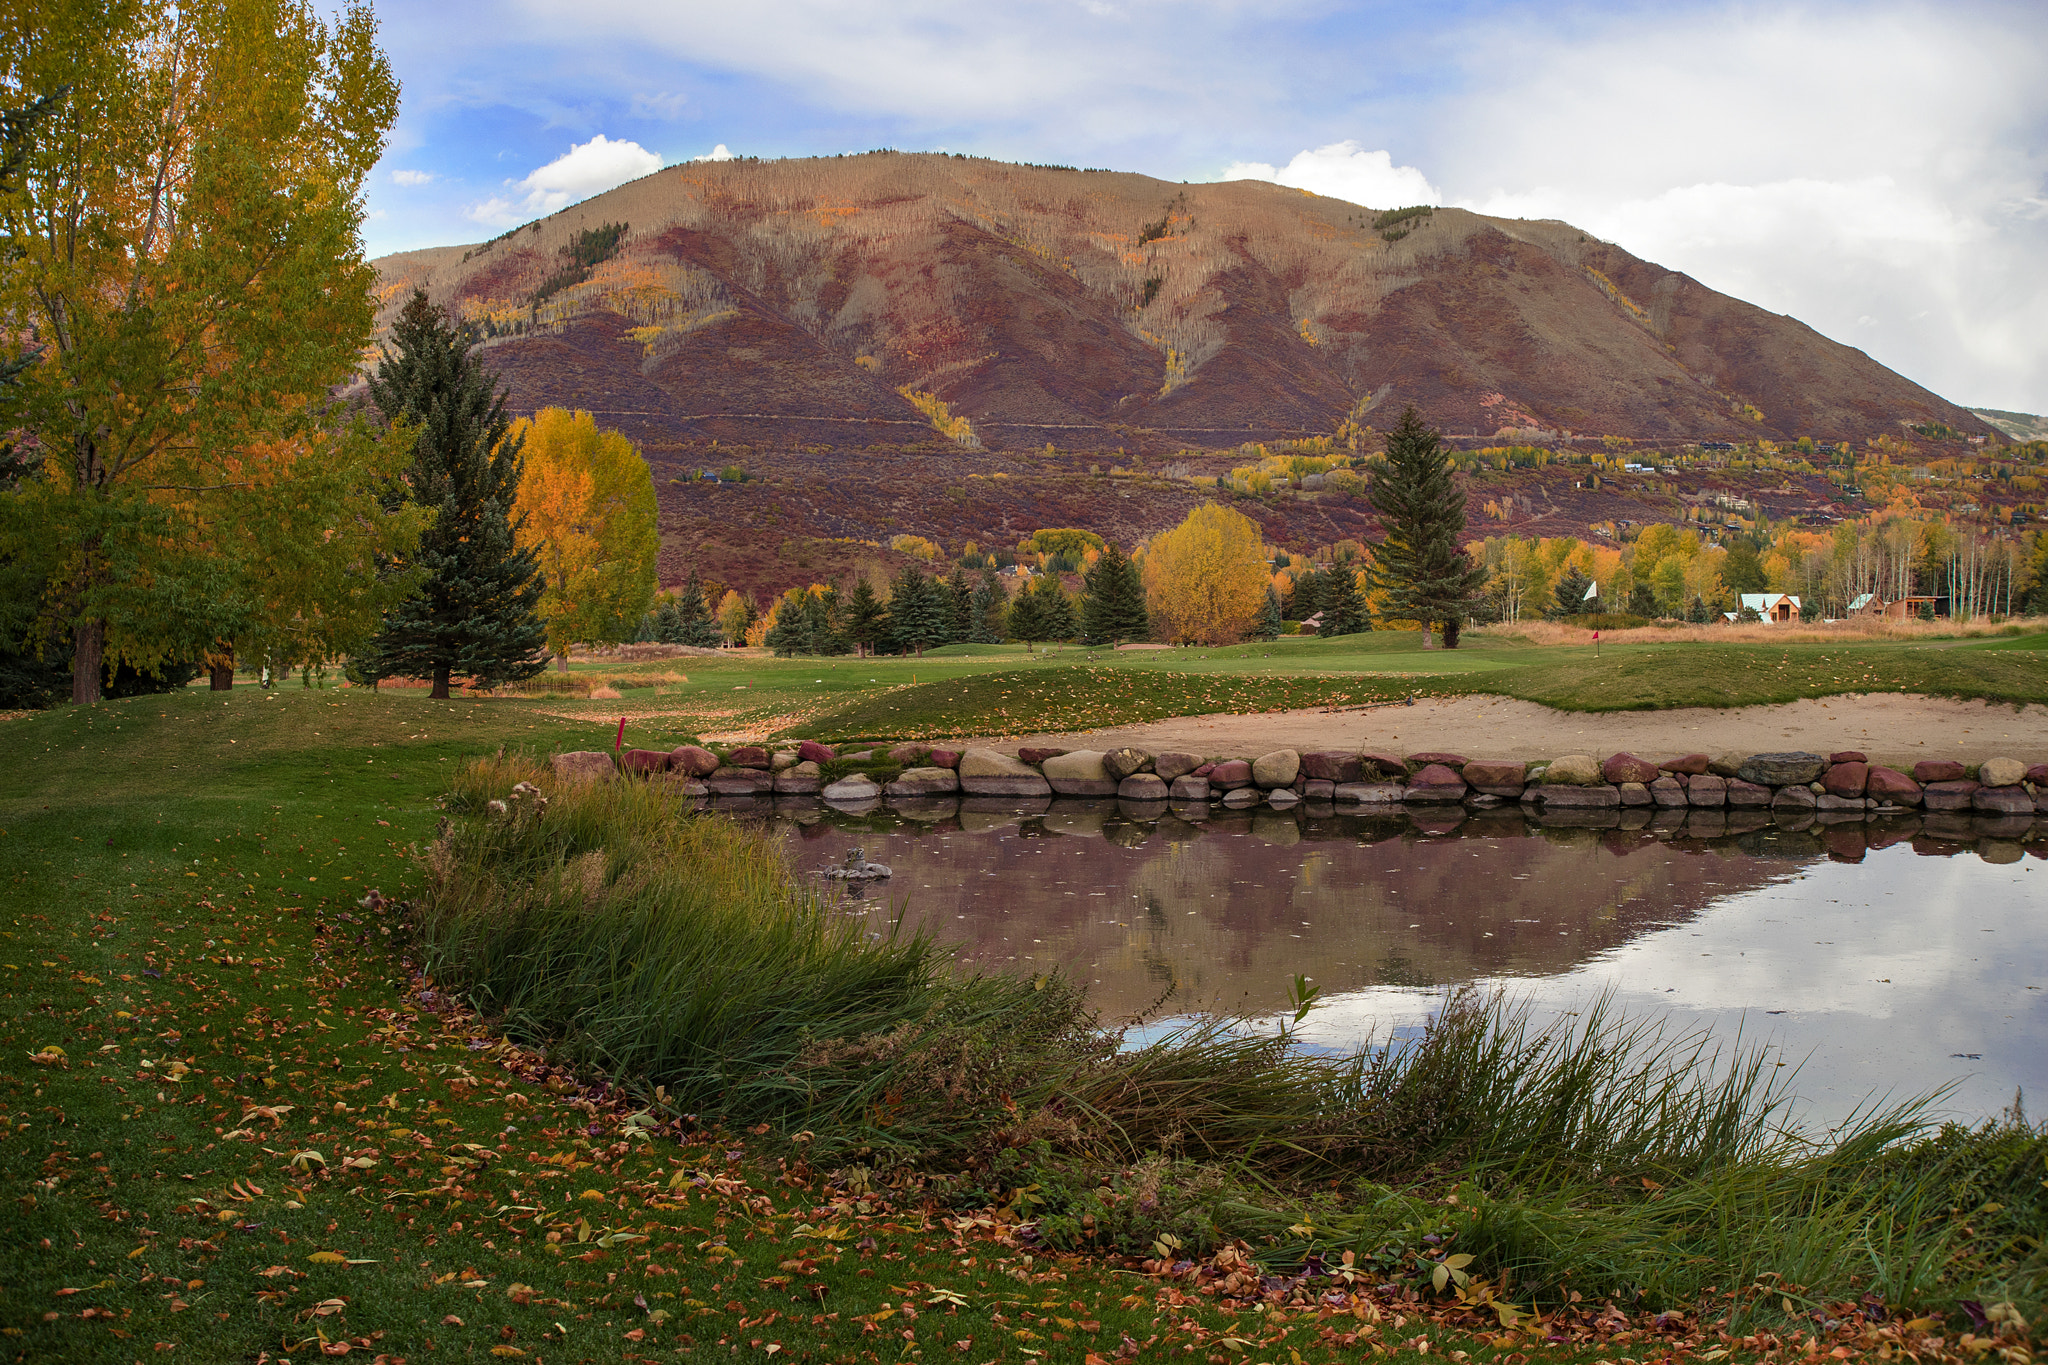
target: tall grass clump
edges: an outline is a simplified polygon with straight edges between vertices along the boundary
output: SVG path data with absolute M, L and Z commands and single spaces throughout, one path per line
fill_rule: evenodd
M 449 795 L 450 823 L 429 854 L 419 932 L 427 970 L 510 1032 L 703 1118 L 807 1132 L 817 1158 L 924 1171 L 940 1195 L 1006 1203 L 1050 1246 L 1198 1256 L 1240 1239 L 1270 1264 L 1349 1263 L 1435 1291 L 1555 1303 L 1572 1297 L 1691 1311 L 1710 1299 L 1738 1327 L 1752 1313 L 1807 1315 L 1874 1293 L 1887 1304 L 2015 1303 L 2031 1317 L 2048 1291 L 2048 1133 L 2015 1110 L 1992 1125 L 1930 1129 L 1923 1102 L 1868 1109 L 1823 1137 L 1790 1124 L 1785 1071 L 1762 1049 L 1620 1016 L 1604 1001 L 1556 1025 L 1498 996 L 1452 995 L 1420 1037 L 1340 1057 L 1304 1048 L 1293 1032 L 1216 1019 L 1188 1022 L 1141 1046 L 1100 1025 L 1069 981 L 964 971 L 921 932 L 878 933 L 795 879 L 766 832 L 683 810 L 670 788 L 632 779 L 561 788 L 536 764 L 502 757 L 468 766 Z

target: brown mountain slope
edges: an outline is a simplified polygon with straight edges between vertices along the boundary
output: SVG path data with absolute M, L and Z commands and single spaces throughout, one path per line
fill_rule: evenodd
M 1038 168 L 939 155 L 874 154 L 861 157 L 672 167 L 478 247 L 414 252 L 381 260 L 387 311 L 415 284 L 500 334 L 491 349 L 519 407 L 558 404 L 589 408 L 650 446 L 683 455 L 709 443 L 850 448 L 915 441 L 930 429 L 899 388 L 935 393 L 991 448 L 1173 450 L 1328 429 L 1362 399 L 1382 409 L 1413 401 L 1444 430 L 1477 438 L 1524 426 L 1661 441 L 1871 437 L 1929 420 L 1988 435 L 1984 421 L 1793 320 L 1758 310 L 1557 223 L 1493 219 L 1449 208 L 1380 231 L 1370 209 L 1261 182 L 1179 186 L 1137 175 Z M 610 221 L 631 224 L 619 255 L 536 303 L 575 233 Z

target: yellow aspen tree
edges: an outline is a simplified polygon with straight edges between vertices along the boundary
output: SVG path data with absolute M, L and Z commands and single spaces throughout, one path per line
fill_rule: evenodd
M 1210 502 L 1193 510 L 1179 526 L 1155 538 L 1149 545 L 1142 566 L 1149 607 L 1165 625 L 1168 638 L 1180 643 L 1225 644 L 1239 641 L 1257 625 L 1270 583 L 1258 524 L 1242 514 Z
M 629 638 L 654 599 L 659 542 L 654 489 L 648 467 L 634 444 L 619 432 L 599 428 L 590 412 L 548 408 L 513 424 L 507 440 L 524 439 L 525 471 L 514 508 L 517 544 L 537 550 L 546 583 L 538 611 L 546 624 L 548 648 L 562 658 L 575 643 L 617 643 Z

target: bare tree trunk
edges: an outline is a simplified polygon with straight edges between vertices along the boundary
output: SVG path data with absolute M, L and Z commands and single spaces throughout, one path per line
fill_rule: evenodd
M 433 674 L 433 681 L 430 695 L 430 699 L 450 699 L 450 667 L 445 664 L 436 664 Z
M 74 629 L 74 655 L 72 665 L 72 701 L 79 704 L 96 703 L 102 696 L 102 671 L 106 623 L 98 619 L 79 623 Z
M 209 680 L 209 690 L 217 692 L 230 691 L 233 685 L 235 668 L 233 655 L 231 651 L 223 658 L 217 657 L 210 663 Z
M 1459 647 L 1461 628 L 1461 622 L 1455 618 L 1445 620 L 1442 625 L 1442 647 L 1446 649 L 1455 649 Z

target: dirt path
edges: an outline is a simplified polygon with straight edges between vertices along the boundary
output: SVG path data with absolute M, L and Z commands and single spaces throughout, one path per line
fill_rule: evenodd
M 1402 754 L 1430 750 L 1523 761 L 1579 751 L 1601 756 L 1625 750 L 1658 759 L 1688 752 L 1863 751 L 1874 761 L 1905 765 L 1930 756 L 1972 761 L 2000 755 L 2031 763 L 2048 761 L 2048 708 L 1898 695 L 1843 696 L 1727 710 L 1703 708 L 1587 714 L 1564 712 L 1521 700 L 1475 696 L 1340 711 L 1306 710 L 1247 715 L 1225 714 L 1180 718 L 1080 733 L 1004 737 L 1003 742 L 1100 749 L 1119 744 L 1252 756 L 1283 747 L 1377 750 Z

